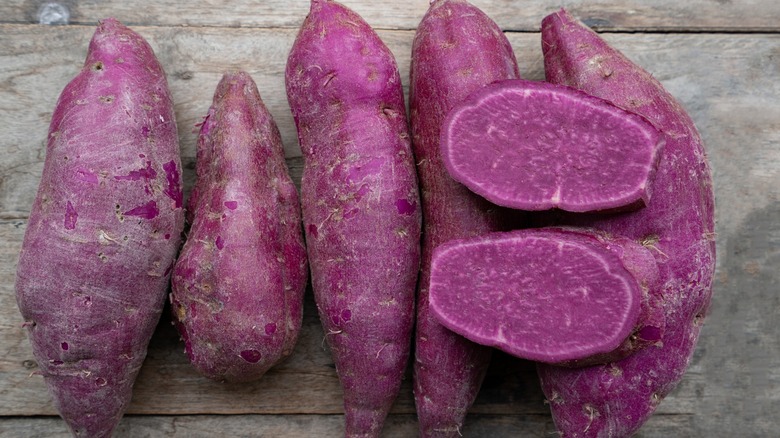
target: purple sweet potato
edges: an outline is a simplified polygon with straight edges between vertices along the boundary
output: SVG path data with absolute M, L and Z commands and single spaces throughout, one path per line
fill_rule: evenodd
M 377 436 L 399 390 L 409 355 L 414 316 L 414 295 L 419 268 L 421 216 L 419 195 L 399 73 L 394 57 L 378 36 L 360 16 L 338 3 L 326 0 L 312 0 L 310 13 L 303 24 L 289 56 L 286 73 L 287 95 L 296 124 L 304 161 L 302 184 L 302 208 L 315 300 L 344 392 L 347 436 Z
M 611 211 L 641 208 L 648 204 L 651 194 L 651 185 L 663 139 L 659 131 L 643 117 L 619 108 L 609 102 L 566 86 L 515 79 L 493 83 L 474 92 L 452 109 L 443 123 L 441 134 L 442 159 L 450 175 L 476 193 L 497 205 L 529 211 L 556 208 L 574 212 Z
M 655 179 L 653 201 L 645 208 L 631 213 L 609 216 L 556 215 L 550 222 L 593 227 L 612 234 L 621 235 L 646 245 L 655 256 L 659 270 L 660 295 L 666 326 L 657 343 L 634 353 L 622 360 L 605 365 L 571 370 L 540 364 L 539 371 L 543 389 L 549 401 L 557 428 L 563 437 L 627 437 L 636 432 L 655 410 L 658 404 L 680 381 L 690 361 L 710 300 L 715 258 L 712 182 L 701 140 L 690 117 L 658 81 L 605 42 L 596 34 L 563 10 L 546 17 L 542 23 L 542 43 L 547 81 L 577 88 L 643 116 L 665 134 L 667 141 L 662 151 Z
M 652 331 L 645 325 L 650 308 L 641 304 L 648 301 L 649 289 L 655 285 L 657 276 L 656 263 L 649 251 L 638 243 L 630 240 L 577 229 L 543 228 L 488 234 L 474 238 L 453 240 L 436 248 L 432 259 L 429 302 L 432 313 L 448 328 L 479 344 L 498 348 L 520 358 L 555 364 L 576 364 L 588 362 L 597 357 L 603 360 L 625 352 L 619 348 L 635 333 Z
M 17 301 L 27 327 L 34 354 L 58 410 L 76 437 L 109 437 L 130 402 L 133 384 L 145 357 L 148 344 L 163 309 L 168 282 L 183 227 L 183 216 L 179 148 L 173 106 L 164 73 L 147 41 L 112 18 L 98 24 L 82 71 L 65 87 L 53 112 L 42 179 L 31 211 L 19 261 L 16 279 Z
M 253 79 L 245 72 L 230 72 L 225 74 L 217 87 L 212 105 L 201 127 L 198 144 L 197 197 L 191 204 L 194 209 L 192 227 L 173 272 L 171 301 L 177 328 L 183 338 L 187 355 L 198 371 L 212 379 L 230 381 L 248 381 L 260 378 L 266 371 L 291 353 L 301 329 L 303 298 L 308 272 L 300 220 L 301 216 L 297 192 L 286 167 L 280 134 L 272 117 L 264 105 Z
M 448 176 L 440 155 L 439 139 L 441 125 L 449 109 L 473 91 L 494 81 L 519 77 L 517 63 L 509 42 L 495 23 L 480 10 L 464 0 L 435 0 L 418 27 L 413 44 L 410 80 L 410 115 L 414 151 L 421 188 L 424 223 L 422 259 L 417 305 L 414 374 L 414 395 L 422 436 L 457 437 L 468 410 L 474 401 L 484 378 L 490 359 L 491 349 L 474 343 L 444 328 L 430 312 L 428 306 L 428 286 L 432 251 L 439 245 L 451 239 L 475 236 L 490 231 L 508 229 L 505 213 Z

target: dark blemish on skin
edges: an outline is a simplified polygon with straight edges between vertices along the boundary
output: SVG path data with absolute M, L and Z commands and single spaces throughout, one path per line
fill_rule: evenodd
M 268 335 L 273 335 L 276 331 L 277 327 L 275 323 L 269 323 L 265 325 L 265 333 Z
M 164 239 L 166 240 L 170 240 L 171 234 L 167 233 L 164 235 Z
M 163 164 L 163 169 L 166 174 L 167 185 L 164 192 L 170 198 L 175 201 L 175 208 L 181 208 L 183 204 L 183 191 L 180 183 L 181 179 L 175 161 L 171 160 L 170 162 Z
M 215 243 L 217 248 L 221 251 L 224 247 L 224 241 L 221 236 L 217 236 Z
M 398 199 L 395 204 L 398 212 L 400 214 L 408 216 L 412 215 L 416 210 L 416 203 L 411 203 L 405 199 Z
M 109 104 L 113 102 L 115 98 L 114 96 L 100 96 L 99 98 L 100 102 L 107 104 Z
M 254 350 L 245 350 L 240 353 L 240 356 L 246 361 L 250 363 L 257 363 L 261 358 L 261 353 L 257 350 L 252 349 Z
M 104 65 L 100 60 L 92 65 L 92 70 L 95 71 L 103 71 L 104 69 Z
M 238 207 L 238 202 L 236 201 L 225 201 L 224 203 L 225 207 L 231 210 L 236 210 Z
M 96 386 L 101 387 L 106 385 L 107 384 L 107 380 L 101 377 L 100 377 L 95 380 L 95 382 Z
M 132 216 L 139 217 L 147 219 L 153 219 L 159 215 L 159 210 L 154 199 L 145 204 L 134 208 L 130 210 L 123 213 L 123 215 L 128 216 Z
M 62 365 L 64 362 L 60 360 L 50 360 L 50 363 L 53 365 Z
M 78 214 L 73 206 L 69 200 L 66 206 L 66 211 L 64 221 L 64 228 L 70 230 L 75 229 L 76 223 L 78 218 Z
M 661 329 L 657 327 L 651 326 L 646 326 L 640 329 L 638 333 L 638 337 L 643 340 L 650 341 L 657 341 L 661 339 Z
M 62 350 L 67 351 L 69 350 L 69 344 L 66 342 L 62 342 L 61 345 Z

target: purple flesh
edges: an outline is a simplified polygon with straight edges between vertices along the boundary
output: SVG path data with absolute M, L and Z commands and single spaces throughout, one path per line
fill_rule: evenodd
M 615 253 L 606 248 L 596 237 L 584 233 L 552 229 L 531 229 L 504 233 L 491 233 L 475 238 L 452 241 L 438 247 L 434 253 L 431 269 L 430 305 L 433 312 L 445 326 L 479 344 L 496 347 L 517 357 L 548 363 L 578 360 L 613 351 L 631 334 L 638 320 L 642 293 L 640 285 Z
M 471 94 L 450 111 L 442 126 L 441 139 L 442 157 L 451 176 L 491 202 L 506 207 L 531 211 L 555 208 L 576 212 L 600 211 L 642 207 L 649 203 L 652 180 L 664 137 L 649 122 L 610 103 L 572 88 L 546 83 L 521 80 L 508 80 L 491 84 Z

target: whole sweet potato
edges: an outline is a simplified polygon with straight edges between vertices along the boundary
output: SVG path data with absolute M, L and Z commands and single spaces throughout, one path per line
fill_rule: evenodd
M 146 349 L 163 308 L 170 273 L 179 243 L 184 221 L 183 215 L 179 150 L 173 106 L 163 70 L 144 39 L 112 18 L 100 22 L 91 42 L 84 68 L 63 90 L 52 117 L 42 178 L 29 220 L 18 265 L 16 287 L 18 304 L 25 321 L 36 359 L 59 412 L 77 437 L 109 437 L 130 401 L 133 384 L 146 354 Z
M 658 342 L 623 359 L 606 365 L 577 369 L 569 369 L 540 365 L 539 371 L 543 389 L 550 403 L 556 425 L 563 437 L 628 437 L 639 429 L 656 408 L 658 404 L 680 381 L 691 358 L 710 300 L 715 257 L 712 182 L 701 140 L 690 117 L 658 81 L 605 42 L 595 33 L 563 10 L 546 17 L 542 23 L 542 43 L 547 81 L 577 88 L 645 117 L 666 135 L 667 141 L 661 155 L 656 175 L 653 200 L 646 208 L 630 213 L 611 216 L 578 217 L 562 215 L 551 222 L 588 226 L 633 239 L 651 249 L 659 269 L 660 295 L 666 326 Z
M 239 381 L 255 380 L 292 352 L 301 327 L 303 298 L 308 273 L 300 219 L 298 195 L 286 167 L 280 134 L 251 77 L 243 72 L 229 72 L 224 75 L 215 92 L 213 104 L 201 127 L 198 145 L 197 197 L 192 202 L 194 221 L 173 272 L 171 300 L 177 327 L 185 342 L 185 350 L 194 366 L 203 374 L 216 380 Z
M 464 0 L 435 0 L 419 25 L 413 42 L 410 81 L 410 113 L 414 152 L 421 189 L 424 223 L 421 270 L 417 302 L 417 319 L 415 339 L 414 396 L 422 436 L 458 436 L 467 411 L 475 399 L 490 361 L 491 349 L 474 343 L 444 328 L 430 312 L 428 305 L 428 286 L 432 252 L 439 245 L 451 239 L 469 237 L 507 228 L 504 212 L 449 177 L 442 161 L 439 144 L 441 125 L 448 111 L 471 92 L 494 81 L 519 77 L 517 63 L 509 42 L 495 23 L 480 10 Z
M 399 390 L 409 355 L 414 316 L 414 294 L 419 266 L 421 220 L 418 189 L 407 124 L 400 77 L 394 57 L 378 36 L 360 16 L 338 3 L 327 0 L 312 0 L 310 12 L 302 26 L 289 56 L 286 73 L 287 95 L 296 124 L 304 161 L 302 184 L 302 208 L 315 300 L 344 392 L 347 436 L 377 436 Z

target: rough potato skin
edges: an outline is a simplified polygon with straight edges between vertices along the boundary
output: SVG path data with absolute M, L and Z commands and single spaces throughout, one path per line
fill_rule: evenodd
M 113 19 L 105 19 L 96 28 L 83 69 L 63 90 L 52 116 L 44 167 L 39 189 L 31 211 L 18 266 L 16 288 L 18 302 L 37 361 L 58 410 L 76 437 L 109 437 L 131 399 L 132 386 L 145 357 L 148 344 L 163 308 L 171 268 L 177 251 L 184 222 L 183 216 L 179 148 L 173 107 L 165 75 L 152 50 L 143 38 Z
M 710 299 L 715 258 L 712 183 L 701 140 L 692 121 L 682 108 L 652 76 L 609 46 L 596 34 L 563 10 L 545 18 L 542 24 L 542 43 L 547 81 L 572 86 L 644 116 L 668 137 L 656 173 L 654 197 L 647 207 L 635 212 L 612 216 L 575 217 L 562 215 L 552 222 L 589 226 L 636 240 L 651 249 L 657 261 L 666 326 L 659 342 L 616 362 L 582 369 L 566 369 L 540 365 L 539 372 L 544 392 L 549 400 L 556 426 L 563 437 L 627 437 L 636 432 L 649 417 L 663 398 L 677 385 L 690 361 Z
M 413 44 L 410 84 L 410 112 L 414 154 L 420 183 L 424 222 L 421 271 L 417 301 L 417 320 L 415 340 L 414 393 L 422 437 L 458 437 L 466 414 L 476 397 L 488 367 L 492 350 L 469 341 L 443 327 L 430 312 L 428 306 L 428 288 L 432 251 L 440 244 L 452 239 L 476 236 L 491 231 L 507 229 L 506 212 L 474 194 L 448 175 L 441 158 L 439 143 L 441 125 L 449 109 L 473 91 L 496 80 L 519 78 L 517 63 L 509 42 L 495 23 L 480 10 L 464 0 L 435 0 L 418 26 Z
M 171 302 L 177 328 L 185 342 L 185 350 L 190 360 L 199 372 L 212 379 L 238 382 L 255 380 L 292 352 L 301 328 L 303 299 L 308 274 L 298 195 L 287 170 L 280 134 L 251 77 L 243 72 L 229 72 L 224 74 L 215 92 L 213 103 L 201 127 L 198 145 L 197 198 L 192 201 L 194 221 L 173 272 Z
M 366 22 L 354 12 L 335 2 L 324 0 L 314 0 L 289 56 L 286 73 L 287 95 L 296 124 L 304 161 L 302 184 L 302 207 L 315 301 L 343 389 L 346 417 L 346 436 L 378 436 L 385 418 L 398 393 L 409 356 L 414 317 L 414 295 L 419 266 L 421 214 L 418 189 L 407 124 L 400 77 L 393 55 Z

